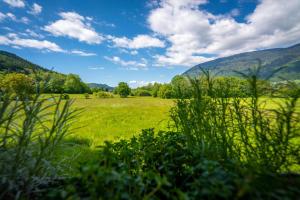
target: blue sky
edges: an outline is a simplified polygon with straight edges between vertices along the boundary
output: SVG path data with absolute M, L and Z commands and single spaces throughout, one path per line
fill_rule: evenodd
M 133 87 L 153 82 L 169 82 L 174 75 L 179 74 L 196 64 L 217 58 L 247 51 L 277 47 L 285 47 L 300 42 L 300 0 L 155 0 L 25 0 L 0 0 L 0 49 L 14 53 L 44 67 L 64 73 L 78 73 L 85 82 L 105 83 L 114 86 L 121 81 L 126 81 Z

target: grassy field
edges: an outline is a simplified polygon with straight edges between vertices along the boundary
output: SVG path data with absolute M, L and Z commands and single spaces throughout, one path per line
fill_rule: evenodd
M 91 95 L 89 99 L 85 99 L 84 95 L 80 94 L 69 96 L 75 100 L 73 107 L 83 109 L 83 112 L 77 117 L 73 126 L 74 130 L 71 134 L 67 136 L 66 141 L 68 145 L 63 147 L 59 153 L 61 157 L 59 160 L 67 166 L 67 173 L 71 173 L 78 163 L 90 160 L 94 158 L 96 152 L 97 146 L 101 146 L 106 141 L 116 141 L 122 139 L 128 139 L 135 135 L 140 134 L 142 129 L 155 128 L 156 131 L 161 130 L 167 130 L 170 122 L 169 115 L 170 108 L 174 105 L 174 100 L 149 97 L 139 97 L 119 98 L 119 97 L 103 99 L 97 98 Z M 274 109 L 279 102 L 283 103 L 283 99 L 276 99 L 262 98 L 263 104 L 267 109 Z M 297 104 L 300 111 L 300 103 Z
M 77 166 L 78 163 L 90 160 L 95 156 L 97 146 L 101 146 L 106 141 L 116 141 L 122 139 L 128 139 L 135 135 L 140 134 L 142 129 L 155 128 L 156 131 L 161 130 L 167 130 L 169 123 L 169 110 L 174 104 L 174 100 L 148 97 L 111 98 L 103 99 L 96 98 L 91 95 L 89 99 L 85 99 L 84 95 L 77 94 L 79 95 L 71 95 L 69 96 L 75 100 L 73 107 L 83 109 L 83 112 L 77 117 L 73 126 L 74 130 L 71 134 L 66 137 L 66 144 L 59 152 L 60 159 L 58 159 L 64 166 L 64 170 L 67 174 L 72 173 Z
M 91 94 L 89 99 L 85 99 L 84 95 L 79 94 L 69 96 L 75 100 L 73 107 L 83 109 L 83 111 L 76 120 L 74 127 L 75 128 L 74 132 L 67 137 L 79 140 L 84 140 L 90 147 L 94 147 L 103 144 L 104 141 L 115 141 L 121 139 L 127 139 L 135 135 L 140 133 L 142 129 L 155 128 L 156 131 L 168 129 L 169 123 L 169 110 L 174 104 L 174 100 L 148 97 L 139 97 L 119 98 L 119 97 L 103 99 L 96 98 Z M 279 102 L 283 102 L 283 99 L 276 99 L 262 98 L 263 104 L 267 109 L 275 108 Z M 300 110 L 300 102 L 298 107 Z
M 127 139 L 136 134 L 140 133 L 142 129 L 153 128 L 157 130 L 167 130 L 169 119 L 169 111 L 174 101 L 164 99 L 148 97 L 113 98 L 103 99 L 95 98 L 91 95 L 90 99 L 85 99 L 83 95 L 71 95 L 71 98 L 75 98 L 74 107 L 79 108 L 83 108 L 83 113 L 76 119 L 76 123 L 74 125 L 75 131 L 68 137 L 73 137 L 88 140 L 91 147 L 103 144 L 105 140 L 113 141 L 121 139 Z

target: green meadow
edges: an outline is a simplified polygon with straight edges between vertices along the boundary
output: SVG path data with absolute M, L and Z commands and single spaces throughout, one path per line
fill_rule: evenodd
M 116 141 L 122 139 L 128 139 L 135 135 L 136 136 L 141 133 L 141 129 L 155 128 L 155 131 L 163 130 L 167 130 L 172 127 L 170 120 L 169 114 L 170 109 L 175 105 L 173 99 L 165 99 L 149 97 L 140 97 L 118 98 L 120 97 L 101 99 L 90 95 L 89 99 L 85 99 L 84 95 L 76 94 L 78 95 L 70 95 L 70 98 L 74 99 L 73 108 L 80 108 L 82 111 L 73 123 L 73 130 L 68 137 L 77 140 L 82 140 L 92 148 L 102 144 L 106 141 Z M 286 99 L 282 98 L 266 98 L 261 98 L 261 105 L 268 109 L 276 109 L 276 107 Z M 298 102 L 297 109 L 300 110 L 300 102 Z
M 70 95 L 70 97 L 74 99 L 73 107 L 82 109 L 82 111 L 76 119 L 73 126 L 74 131 L 68 136 L 72 138 L 88 140 L 91 147 L 103 144 L 104 141 L 114 141 L 122 139 L 129 139 L 134 135 L 138 135 L 142 129 L 154 128 L 157 130 L 167 130 L 169 126 L 169 111 L 174 103 L 174 100 L 149 97 L 140 97 L 120 98 L 118 97 L 105 99 L 95 98 L 92 94 L 88 100 L 82 95 Z

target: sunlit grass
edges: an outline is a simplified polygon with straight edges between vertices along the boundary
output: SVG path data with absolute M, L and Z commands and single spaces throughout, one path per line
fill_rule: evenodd
M 153 128 L 157 130 L 167 130 L 169 119 L 169 110 L 173 104 L 173 100 L 169 100 L 147 97 L 133 98 L 120 98 L 98 99 L 91 96 L 91 98 L 86 100 L 83 96 L 77 95 L 71 97 L 76 99 L 73 106 L 77 108 L 83 108 L 83 113 L 79 116 L 74 125 L 78 127 L 70 137 L 89 139 L 91 147 L 103 144 L 104 141 L 109 140 L 127 139 L 136 134 L 139 134 L 142 129 Z
M 66 140 L 69 145 L 65 146 L 59 153 L 65 166 L 70 166 L 66 168 L 68 174 L 72 172 L 79 162 L 83 162 L 94 158 L 97 147 L 103 145 L 105 141 L 117 141 L 121 139 L 128 139 L 135 135 L 140 134 L 142 129 L 153 128 L 157 131 L 162 130 L 167 130 L 170 122 L 169 111 L 174 104 L 174 100 L 149 97 L 137 97 L 121 98 L 117 97 L 113 98 L 101 99 L 95 97 L 91 94 L 89 99 L 85 99 L 84 95 L 80 94 L 70 95 L 70 97 L 75 99 L 73 106 L 75 108 L 80 108 L 84 110 L 77 118 L 73 126 L 74 130 L 71 134 L 67 136 Z M 285 101 L 279 98 L 273 99 L 265 97 L 261 99 L 262 105 L 267 109 L 275 109 L 278 105 L 278 103 Z M 300 111 L 300 101 L 297 105 Z

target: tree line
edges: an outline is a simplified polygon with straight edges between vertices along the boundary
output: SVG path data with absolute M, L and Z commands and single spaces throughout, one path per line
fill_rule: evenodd
M 192 98 L 193 94 L 191 83 L 192 78 L 184 76 L 178 75 L 173 78 L 170 83 L 158 83 L 150 84 L 133 89 L 125 82 L 120 82 L 116 88 L 111 92 L 99 87 L 90 88 L 87 84 L 83 82 L 79 76 L 74 74 L 70 74 L 66 75 L 52 72 L 37 74 L 31 74 L 27 75 L 19 73 L 0 74 L 0 89 L 3 91 L 10 91 L 19 94 L 19 96 L 34 93 L 37 85 L 42 86 L 39 88 L 43 88 L 43 93 L 74 94 L 95 94 L 96 97 L 103 98 L 108 98 L 113 97 L 114 94 L 124 98 L 130 96 L 148 96 L 157 97 L 165 99 L 182 98 L 187 99 Z M 239 77 L 214 77 L 209 74 L 204 75 L 207 80 L 200 82 L 202 88 L 210 88 L 215 91 L 208 91 L 207 95 L 218 94 L 218 96 L 227 98 L 234 97 L 249 97 L 252 92 L 246 79 Z M 260 92 L 267 96 L 273 96 L 277 93 L 281 95 L 289 93 L 290 90 L 284 82 L 278 82 L 276 83 L 265 80 L 260 80 L 256 83 L 260 86 Z M 213 84 L 213 88 L 209 86 Z

